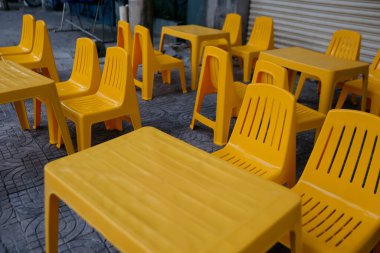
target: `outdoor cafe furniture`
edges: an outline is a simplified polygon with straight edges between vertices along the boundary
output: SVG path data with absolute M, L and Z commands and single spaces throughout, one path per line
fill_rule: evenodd
M 24 14 L 23 17 L 22 28 L 20 40 L 19 44 L 15 46 L 0 47 L 0 56 L 13 55 L 23 54 L 27 54 L 31 52 L 33 47 L 34 34 L 35 30 L 35 21 L 33 16 L 29 14 Z
M 295 108 L 295 100 L 293 95 L 287 91 L 281 88 L 263 83 L 248 85 L 240 111 L 230 139 L 225 147 L 212 154 L 230 163 L 240 169 L 280 184 L 285 184 L 289 187 L 294 186 L 296 179 L 296 166 L 295 162 L 296 156 Z
M 370 112 L 376 115 L 380 115 L 380 50 L 378 50 L 377 54 L 374 59 L 369 69 L 368 84 L 367 91 L 367 96 L 370 100 Z M 356 79 L 354 80 L 348 81 L 343 84 L 341 92 L 336 105 L 336 108 L 342 108 L 343 105 L 347 96 L 350 93 L 354 95 L 362 95 L 362 79 Z
M 110 120 L 122 117 L 131 121 L 135 130 L 141 127 L 141 121 L 136 92 L 133 82 L 132 72 L 131 68 L 130 57 L 125 50 L 119 47 L 111 47 L 107 49 L 104 67 L 99 87 L 96 93 L 84 96 L 67 99 L 61 102 L 62 107 L 65 117 L 69 119 L 75 123 L 76 129 L 78 148 L 79 152 L 91 146 L 91 128 L 94 123 Z
M 191 43 L 191 89 L 196 91 L 198 82 L 198 71 L 200 54 L 202 49 L 202 43 L 209 40 L 224 39 L 229 46 L 229 32 L 224 31 L 201 26 L 197 25 L 182 25 L 178 26 L 166 26 L 162 27 L 160 43 L 159 49 L 162 53 L 165 36 L 167 35 L 182 39 L 187 40 Z
M 23 100 L 30 98 L 36 98 L 40 99 L 46 103 L 47 111 L 50 143 L 52 144 L 56 143 L 57 123 L 62 132 L 62 136 L 65 142 L 67 153 L 70 154 L 74 153 L 73 147 L 67 125 L 63 115 L 54 81 L 11 61 L 5 60 L 0 61 L 0 103 L 6 103 L 15 102 L 17 111 L 21 125 L 24 125 L 23 129 L 28 127 L 28 121 Z
M 300 234 L 300 197 L 284 187 L 237 169 L 224 161 L 212 155 L 151 127 L 145 127 L 140 129 L 67 157 L 56 160 L 45 166 L 45 217 L 46 253 L 58 252 L 58 217 L 59 199 L 64 202 L 122 252 L 266 252 L 284 235 L 290 232 L 292 240 L 292 252 L 300 252 L 302 244 Z
M 335 31 L 327 49 L 325 53 L 327 55 L 333 56 L 341 59 L 355 61 L 359 60 L 360 55 L 361 39 L 361 34 L 355 31 L 345 30 L 338 30 Z M 295 94 L 297 101 L 299 97 L 305 82 L 307 78 L 313 78 L 313 76 L 308 75 L 305 73 L 301 73 L 297 86 Z
M 306 166 L 300 179 L 292 190 L 300 195 L 302 199 L 302 225 L 303 251 L 308 253 L 343 252 L 347 253 L 370 252 L 380 240 L 380 198 L 379 179 L 380 169 L 380 147 L 378 139 L 380 135 L 380 118 L 372 114 L 351 110 L 331 110 L 327 115 L 326 119 Z M 284 237 L 283 243 L 290 245 Z
M 250 37 L 246 45 L 241 45 L 231 46 L 231 53 L 233 57 L 237 57 L 243 60 L 243 82 L 249 82 L 251 75 L 251 71 L 255 64 L 260 52 L 266 50 L 274 48 L 274 35 L 273 18 L 263 16 L 255 18 L 254 25 L 251 32 Z
M 181 87 L 183 93 L 187 93 L 186 85 L 184 65 L 183 61 L 171 56 L 163 54 L 156 54 L 154 51 L 150 34 L 149 29 L 139 25 L 134 28 L 133 50 L 132 55 L 132 66 L 134 81 L 135 85 L 141 88 L 141 97 L 145 100 L 151 100 L 153 96 L 153 91 L 154 75 L 156 71 L 162 72 L 163 83 L 171 84 L 171 70 L 176 68 L 179 72 Z M 141 81 L 137 79 L 137 73 L 139 65 L 142 65 L 142 79 Z
M 321 82 L 321 89 L 319 99 L 319 111 L 326 114 L 331 107 L 333 97 L 335 90 L 336 83 L 348 80 L 355 76 L 362 75 L 362 110 L 365 109 L 368 75 L 368 68 L 369 64 L 362 62 L 340 59 L 333 56 L 327 55 L 303 48 L 295 47 L 291 47 L 287 48 L 283 48 L 265 51 L 260 53 L 259 59 L 269 61 L 275 63 L 288 69 L 289 73 L 289 85 L 293 84 L 295 80 L 295 71 L 297 71 L 317 77 Z

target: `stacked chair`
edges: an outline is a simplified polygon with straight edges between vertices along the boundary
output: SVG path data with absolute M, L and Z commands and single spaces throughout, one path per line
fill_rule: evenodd
M 369 69 L 368 83 L 367 92 L 367 96 L 370 101 L 370 112 L 376 115 L 380 115 L 380 50 L 378 50 L 377 54 L 374 59 Z M 349 93 L 356 95 L 362 95 L 362 79 L 358 79 L 350 81 L 344 83 L 338 100 L 335 108 L 342 108 L 344 102 Z

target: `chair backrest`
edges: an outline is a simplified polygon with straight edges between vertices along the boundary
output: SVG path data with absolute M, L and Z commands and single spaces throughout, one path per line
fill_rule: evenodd
M 127 90 L 127 86 L 134 86 L 132 79 L 132 74 L 130 61 L 130 57 L 126 51 L 122 48 L 118 47 L 111 47 L 107 48 L 105 62 L 98 93 L 100 93 L 104 96 L 107 97 L 115 102 L 115 104 L 119 105 L 123 104 L 125 99 Z
M 130 55 L 132 52 L 132 45 L 133 41 L 132 34 L 131 30 L 130 25 L 128 22 L 121 20 L 118 21 L 117 40 L 117 46 L 124 48 Z
M 287 70 L 283 67 L 274 63 L 267 61 L 262 60 L 258 60 L 256 63 L 252 80 L 251 84 L 258 83 L 262 83 L 273 84 L 276 86 L 286 90 L 289 90 L 288 79 L 288 74 Z
M 98 89 L 101 77 L 97 50 L 95 42 L 88 38 L 78 38 L 76 44 L 76 48 L 74 60 L 73 68 L 70 79 L 83 85 L 88 87 L 89 91 L 93 94 Z
M 242 44 L 242 19 L 240 15 L 235 13 L 231 13 L 226 15 L 225 21 L 222 30 L 230 33 L 230 45 L 233 46 L 237 46 Z
M 249 40 L 246 44 L 255 47 L 259 50 L 265 50 L 272 49 L 274 46 L 274 36 L 273 19 L 269 17 L 263 16 L 261 17 L 257 17 L 255 20 Z
M 140 25 L 136 25 L 134 29 L 133 47 L 132 58 L 132 65 L 133 73 L 134 77 L 136 77 L 138 65 L 143 64 L 143 73 L 144 69 L 149 73 L 156 63 L 155 60 L 155 56 L 150 34 L 149 29 L 146 28 Z
M 327 115 L 326 119 L 300 180 L 308 185 L 328 192 L 331 196 L 335 195 L 338 199 L 343 199 L 350 203 L 380 215 L 380 210 L 379 206 L 380 200 L 380 142 L 379 138 L 380 134 L 380 117 L 364 112 L 349 110 L 331 110 Z
M 360 55 L 361 37 L 360 33 L 354 31 L 346 30 L 339 30 L 335 31 L 327 49 L 326 54 L 342 59 L 350 60 L 354 61 L 359 60 Z
M 31 51 L 33 47 L 33 41 L 35 30 L 35 21 L 33 16 L 29 14 L 24 14 L 26 15 L 23 15 L 22 29 L 20 41 L 19 46 L 23 48 L 27 49 Z
M 379 49 L 373 61 L 370 66 L 369 71 L 369 78 L 373 78 L 378 80 L 376 81 L 380 83 L 380 49 Z
M 246 91 L 242 105 L 228 145 L 238 146 L 247 153 L 259 158 L 275 166 L 281 167 L 286 163 L 286 159 L 290 154 L 291 151 L 289 147 L 295 142 L 295 100 L 293 95 L 285 90 L 275 86 L 259 83 L 261 84 L 248 85 Z

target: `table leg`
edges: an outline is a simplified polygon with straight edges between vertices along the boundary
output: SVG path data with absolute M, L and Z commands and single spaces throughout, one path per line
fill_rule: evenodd
M 296 71 L 289 69 L 288 70 L 288 86 L 289 90 L 293 95 L 294 93 L 295 81 L 296 77 L 297 71 Z
M 45 249 L 47 253 L 54 253 L 58 252 L 58 227 L 59 225 L 58 221 L 59 199 L 54 195 L 49 192 L 48 192 L 45 187 L 45 235 L 46 249 Z
M 290 240 L 291 252 L 294 253 L 298 253 L 302 252 L 302 246 L 303 248 L 301 237 L 302 239 L 302 227 L 301 222 L 297 222 L 294 227 L 292 231 L 290 233 Z
M 17 113 L 21 128 L 24 130 L 26 129 L 30 129 L 29 121 L 28 120 L 25 105 L 24 101 L 15 101 L 14 103 L 15 109 Z
M 60 104 L 57 92 L 55 85 L 52 85 L 49 94 L 50 97 L 46 98 L 46 106 L 49 107 L 51 106 L 52 109 L 57 122 L 62 134 L 62 137 L 65 144 L 66 150 L 68 154 L 73 154 L 74 150 L 69 131 L 66 122 L 65 118 L 62 111 L 61 104 Z M 56 133 L 58 133 L 58 129 L 51 129 Z
M 198 79 L 197 81 L 198 76 L 199 58 L 199 52 L 201 43 L 200 43 L 198 39 L 193 39 L 191 42 L 191 88 L 192 90 L 196 90 L 198 85 Z
M 321 90 L 319 98 L 319 106 L 318 111 L 323 112 L 321 113 L 327 114 L 328 112 L 331 108 L 332 101 L 334 92 L 335 92 L 335 80 L 333 76 L 329 75 L 319 79 L 321 80 Z
M 367 92 L 368 82 L 368 73 L 363 73 L 362 82 L 362 90 L 361 105 L 361 109 L 362 111 L 366 111 Z M 373 103 L 373 101 L 370 102 Z

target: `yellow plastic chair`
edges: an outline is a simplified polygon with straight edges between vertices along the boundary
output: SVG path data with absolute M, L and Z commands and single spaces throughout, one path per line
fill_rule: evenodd
M 231 52 L 232 56 L 240 58 L 243 60 L 243 82 L 249 82 L 252 67 L 254 67 L 256 61 L 259 55 L 260 51 L 271 49 L 274 47 L 274 41 L 273 20 L 272 18 L 263 16 L 264 17 L 257 17 L 254 24 L 249 40 L 246 45 L 240 46 L 231 46 Z
M 230 53 L 214 46 L 209 46 L 205 49 L 201 73 L 199 81 L 193 116 L 190 126 L 191 129 L 194 129 L 196 120 L 198 121 L 214 130 L 214 143 L 218 145 L 226 145 L 230 127 L 230 123 L 232 115 L 237 115 L 244 96 L 246 84 L 233 83 L 233 73 Z M 212 94 L 217 92 L 216 111 L 216 119 L 214 122 L 200 113 L 204 97 L 209 94 Z
M 78 149 L 79 151 L 87 148 L 91 146 L 91 128 L 92 124 L 129 115 L 131 121 L 135 130 L 141 127 L 141 121 L 136 92 L 133 84 L 131 67 L 129 57 L 127 53 L 124 49 L 117 47 L 107 48 L 104 69 L 98 91 L 94 94 L 65 100 L 61 102 L 65 117 L 73 121 L 76 126 Z
M 135 33 L 133 43 L 132 64 L 134 80 L 135 85 L 141 88 L 142 99 L 147 100 L 151 100 L 153 96 L 153 87 L 154 73 L 158 71 L 162 72 L 164 83 L 171 84 L 171 69 L 178 69 L 180 76 L 181 87 L 183 93 L 187 93 L 184 66 L 182 61 L 176 58 L 164 54 L 160 55 L 154 53 L 149 30 L 143 26 L 137 25 L 135 28 Z M 142 63 L 142 81 L 136 79 L 138 67 Z
M 229 46 L 225 39 L 211 40 L 203 42 L 201 47 L 204 48 L 207 46 L 213 46 L 220 47 L 226 50 L 228 50 L 230 46 L 241 46 L 242 42 L 242 19 L 240 15 L 235 13 L 230 13 L 226 15 L 226 16 L 222 31 L 229 32 Z
M 374 59 L 369 69 L 368 83 L 367 92 L 367 98 L 371 101 L 370 112 L 376 115 L 380 115 L 380 50 L 378 50 L 377 54 Z M 344 83 L 338 100 L 335 108 L 342 108 L 343 104 L 344 104 L 345 100 L 349 93 L 357 95 L 362 95 L 362 79 L 358 79 L 350 81 Z
M 327 55 L 333 56 L 342 59 L 354 61 L 358 60 L 360 56 L 361 37 L 360 33 L 354 31 L 346 30 L 338 30 L 335 31 L 327 49 L 325 53 Z M 317 79 L 316 77 L 303 73 L 301 73 L 297 86 L 295 94 L 296 99 L 298 100 L 306 79 L 309 78 Z
M 258 60 L 255 69 L 253 78 L 251 83 L 264 83 L 273 84 L 279 87 L 284 89 L 289 90 L 288 79 L 288 73 L 286 69 L 278 65 L 271 62 L 262 60 Z M 309 130 L 313 129 L 317 129 L 316 138 L 318 135 L 319 130 L 322 126 L 325 119 L 325 114 L 308 107 L 299 103 L 296 103 L 296 132 L 300 132 Z
M 33 16 L 29 14 L 24 14 L 23 17 L 21 36 L 19 44 L 17 46 L 1 47 L 0 48 L 0 56 L 11 55 L 26 54 L 31 52 L 33 47 L 33 41 L 35 29 L 35 21 Z
M 370 252 L 380 238 L 380 191 L 379 187 L 380 149 L 378 137 L 380 136 L 380 118 L 374 115 L 363 112 L 348 110 L 331 110 L 327 115 L 326 120 L 300 179 L 292 190 L 302 197 L 303 251 L 308 253 L 321 252 L 343 252 L 347 253 Z M 289 245 L 285 238 L 282 243 Z
M 132 47 L 133 41 L 132 34 L 131 30 L 130 25 L 128 22 L 121 20 L 118 21 L 117 40 L 117 46 L 123 48 L 124 48 L 130 55 L 132 51 Z
M 286 183 L 289 187 L 294 185 L 295 181 L 296 138 L 295 129 L 295 100 L 292 94 L 285 90 L 272 85 L 262 84 L 254 84 L 247 87 L 243 103 L 230 139 L 224 148 L 212 154 L 244 170 L 269 180 L 282 184 Z

